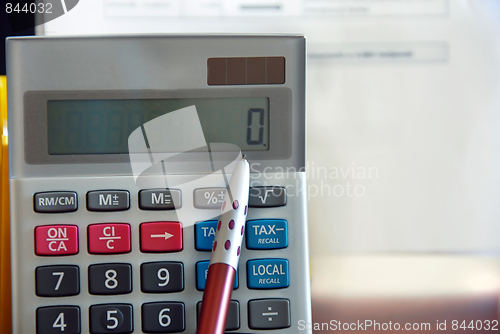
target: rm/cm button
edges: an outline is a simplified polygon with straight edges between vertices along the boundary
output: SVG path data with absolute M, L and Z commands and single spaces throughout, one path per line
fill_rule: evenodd
M 72 212 L 77 210 L 77 196 L 76 192 L 62 191 L 57 191 L 53 192 L 48 192 L 36 193 L 34 196 L 34 211 L 40 213 L 53 213 Z

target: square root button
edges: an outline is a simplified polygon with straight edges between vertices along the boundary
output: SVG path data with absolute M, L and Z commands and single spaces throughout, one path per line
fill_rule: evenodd
M 269 207 L 277 207 L 286 205 L 286 201 L 287 197 L 285 188 L 280 186 L 265 186 L 261 187 L 254 187 L 250 188 L 249 193 L 249 207 L 262 207 L 260 208 Z
M 103 254 L 126 253 L 131 251 L 130 232 L 130 225 L 123 223 L 105 223 L 101 224 L 88 225 L 88 245 L 89 253 L 94 254 Z
M 140 224 L 140 246 L 142 252 L 168 252 L 181 251 L 183 248 L 183 233 L 182 224 L 179 222 L 149 222 Z

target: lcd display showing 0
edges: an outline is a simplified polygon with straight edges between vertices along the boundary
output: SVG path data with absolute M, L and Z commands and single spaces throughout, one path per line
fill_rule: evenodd
M 250 98 L 195 98 L 173 99 L 130 99 L 82 100 L 48 100 L 47 105 L 47 116 L 48 154 L 53 155 L 105 154 L 128 154 L 128 137 L 135 129 L 155 118 L 185 107 L 195 105 L 204 134 L 207 143 L 229 143 L 237 145 L 243 151 L 262 151 L 269 150 L 269 99 L 265 97 Z M 191 129 L 187 128 L 183 131 L 188 136 Z

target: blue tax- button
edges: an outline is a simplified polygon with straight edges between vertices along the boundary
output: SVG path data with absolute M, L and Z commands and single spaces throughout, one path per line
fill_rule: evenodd
M 249 249 L 273 249 L 286 248 L 288 245 L 288 240 L 287 221 L 278 219 L 262 219 L 258 220 L 248 221 L 246 225 L 246 247 Z
M 248 288 L 253 289 L 271 289 L 284 288 L 289 286 L 289 271 L 288 260 L 284 259 L 257 259 L 247 261 L 247 276 Z
M 203 251 L 211 251 L 215 237 L 216 229 L 218 221 L 216 220 L 209 220 L 211 221 L 200 222 L 195 224 L 195 246 L 196 250 Z
M 209 261 L 200 261 L 196 263 L 196 286 L 197 290 L 203 291 L 205 287 L 208 273 Z M 238 279 L 238 270 L 236 273 L 235 280 L 233 285 L 233 289 L 237 289 L 239 284 Z

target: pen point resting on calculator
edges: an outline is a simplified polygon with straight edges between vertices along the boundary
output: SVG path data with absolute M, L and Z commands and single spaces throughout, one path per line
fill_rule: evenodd
M 229 183 L 222 206 L 222 213 L 219 219 L 211 256 L 206 285 L 204 291 L 200 319 L 197 330 L 197 334 L 222 334 L 225 330 L 226 319 L 238 265 L 248 208 L 249 186 L 249 165 L 244 154 L 242 160 L 238 162 Z

